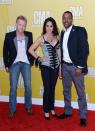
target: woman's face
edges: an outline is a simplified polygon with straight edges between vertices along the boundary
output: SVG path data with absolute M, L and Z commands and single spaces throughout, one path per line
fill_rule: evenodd
M 52 21 L 51 23 L 50 21 L 46 23 L 46 33 L 52 33 L 53 31 L 53 26 Z

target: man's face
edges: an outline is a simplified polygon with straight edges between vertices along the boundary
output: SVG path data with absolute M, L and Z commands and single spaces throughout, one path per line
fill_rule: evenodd
M 22 20 L 23 19 L 18 19 L 16 23 L 16 29 L 19 33 L 23 33 L 25 31 L 26 25 L 26 21 Z
M 63 24 L 66 29 L 70 27 L 72 25 L 73 19 L 70 13 L 65 13 L 64 15 L 63 13 L 62 22 Z

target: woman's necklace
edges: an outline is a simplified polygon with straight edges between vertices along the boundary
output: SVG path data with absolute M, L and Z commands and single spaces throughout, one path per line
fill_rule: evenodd
M 51 43 L 52 43 L 53 39 L 54 39 L 52 35 L 50 36 L 47 35 L 46 38 L 47 36 L 47 41 Z

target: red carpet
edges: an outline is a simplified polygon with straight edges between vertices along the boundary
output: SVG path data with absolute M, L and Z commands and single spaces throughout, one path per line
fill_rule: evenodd
M 88 123 L 87 127 L 81 127 L 80 124 L 78 112 L 79 111 L 75 110 L 73 111 L 73 115 L 72 117 L 60 120 L 56 119 L 58 118 L 51 117 L 51 120 L 45 120 L 43 116 L 42 106 L 34 105 L 33 106 L 33 115 L 31 116 L 27 115 L 26 110 L 25 112 L 24 105 L 22 104 L 18 104 L 17 107 L 17 111 L 14 118 L 13 119 L 9 119 L 7 115 L 8 111 L 8 103 L 3 103 L 2 101 L 0 104 L 0 131 L 95 131 L 95 112 L 93 111 L 88 111 Z M 63 109 L 61 108 L 56 108 L 56 112 L 59 114 L 63 112 Z

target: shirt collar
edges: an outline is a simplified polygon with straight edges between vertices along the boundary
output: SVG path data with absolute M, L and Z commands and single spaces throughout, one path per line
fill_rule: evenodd
M 70 27 L 66 29 L 65 27 L 64 30 L 65 32 L 70 31 L 71 31 L 71 30 L 73 26 L 72 24 Z

